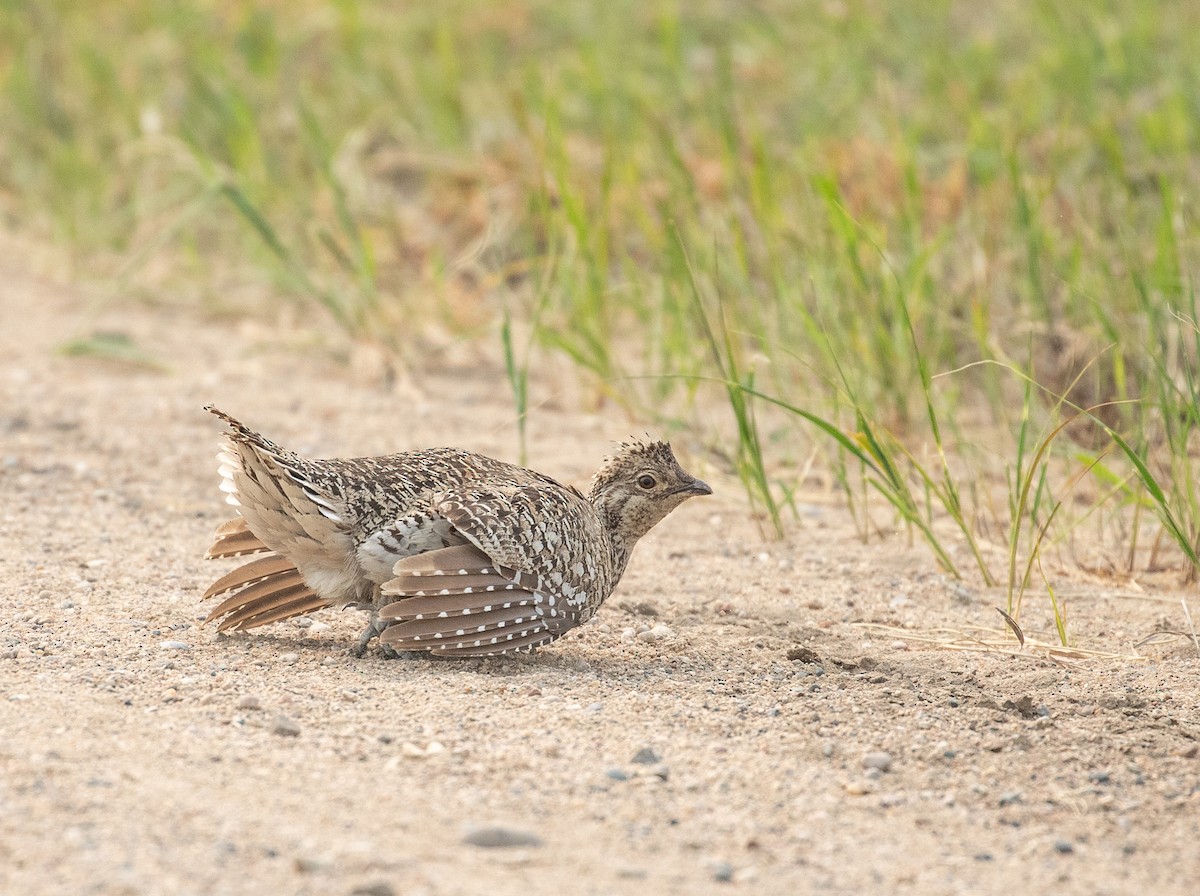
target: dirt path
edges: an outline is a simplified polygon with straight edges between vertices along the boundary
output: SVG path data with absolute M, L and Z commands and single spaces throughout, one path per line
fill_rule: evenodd
M 509 399 L 497 369 L 446 368 L 397 393 L 355 383 L 342 366 L 303 354 L 264 328 L 205 322 L 165 310 L 127 309 L 104 314 L 96 326 L 126 334 L 168 364 L 165 372 L 54 354 L 82 321 L 80 297 L 27 276 L 11 246 L 0 248 L 0 861 L 2 893 L 604 894 L 615 893 L 1193 893 L 1200 878 L 1200 663 L 1187 645 L 1161 647 L 1146 661 L 1093 661 L 1071 670 L 1038 658 L 944 651 L 859 625 L 995 627 L 997 596 L 944 581 L 925 554 L 895 540 L 861 546 L 841 509 L 814 503 L 790 541 L 764 544 L 739 500 L 739 489 L 681 444 L 686 466 L 715 483 L 718 496 L 688 503 L 641 544 L 621 588 L 591 626 L 527 659 L 465 662 L 355 660 L 345 653 L 362 623 L 352 611 L 225 638 L 200 625 L 199 591 L 223 568 L 199 559 L 223 511 L 213 458 L 219 426 L 199 408 L 213 400 L 294 449 L 318 455 L 382 453 L 420 445 L 455 444 L 514 459 Z M 644 430 L 614 410 L 599 417 L 543 408 L 532 422 L 530 464 L 572 481 L 584 481 L 611 441 Z M 1095 587 L 1073 598 L 1075 632 L 1086 645 L 1120 651 L 1177 611 L 1178 593 L 1114 599 Z M 490 849 L 464 840 L 488 825 L 541 843 Z M 662 623 L 672 634 L 652 641 L 627 632 Z M 1031 632 L 1047 624 L 1034 607 L 1024 620 Z M 787 658 L 799 646 L 814 650 L 815 662 Z

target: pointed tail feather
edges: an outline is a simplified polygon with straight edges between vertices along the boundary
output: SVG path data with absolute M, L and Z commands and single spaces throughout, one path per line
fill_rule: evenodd
M 228 595 L 206 616 L 205 623 L 219 619 L 218 632 L 248 629 L 306 614 L 331 606 L 333 602 L 319 596 L 309 588 L 294 565 L 286 558 L 273 554 L 246 563 L 219 579 L 207 589 L 201 600 L 221 595 Z
M 209 586 L 201 598 L 205 599 L 254 584 L 273 575 L 295 568 L 294 564 L 286 558 L 273 553 L 238 567 Z
M 261 600 L 268 599 L 297 587 L 306 587 L 298 572 L 292 568 L 240 588 L 235 590 L 232 594 L 211 610 L 206 622 Z
M 244 518 L 237 517 L 219 525 L 214 535 L 214 541 L 205 554 L 205 559 L 212 559 L 241 556 L 271 550 L 250 531 Z
M 266 609 L 243 608 L 228 616 L 218 627 L 218 632 L 229 630 L 244 630 L 261 626 L 312 613 L 332 605 L 330 601 L 317 596 L 312 592 L 304 589 L 296 591 L 285 600 L 281 595 L 278 603 Z

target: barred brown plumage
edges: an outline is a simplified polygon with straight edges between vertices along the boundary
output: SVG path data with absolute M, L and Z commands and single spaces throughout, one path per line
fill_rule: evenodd
M 206 409 L 229 424 L 220 455 L 221 488 L 241 515 L 218 526 L 208 559 L 260 555 L 214 582 L 201 599 L 227 595 L 204 620 L 220 619 L 218 631 L 248 629 L 336 605 L 366 609 L 371 617 L 354 650 L 359 656 L 377 634 L 386 652 L 421 650 L 448 656 L 484 656 L 527 650 L 546 644 L 591 618 L 620 581 L 636 541 L 689 496 L 712 494 L 708 485 L 682 470 L 667 442 L 624 442 L 594 475 L 588 495 L 540 473 L 457 448 L 433 448 L 380 457 L 311 460 L 283 448 L 210 405 Z

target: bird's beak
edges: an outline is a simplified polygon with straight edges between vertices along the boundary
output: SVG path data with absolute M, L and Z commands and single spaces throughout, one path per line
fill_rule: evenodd
M 706 482 L 693 478 L 688 482 L 674 490 L 674 494 L 683 494 L 689 496 L 704 496 L 714 494 L 712 489 Z

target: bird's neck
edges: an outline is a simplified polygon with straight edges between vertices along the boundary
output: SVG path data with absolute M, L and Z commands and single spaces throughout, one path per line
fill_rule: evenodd
M 631 540 L 623 537 L 615 531 L 610 529 L 610 538 L 614 576 L 614 584 L 621 578 L 630 558 L 636 539 Z
M 594 494 L 591 499 L 602 522 L 610 543 L 614 584 L 624 572 L 637 539 L 623 532 L 621 516 L 623 505 Z

